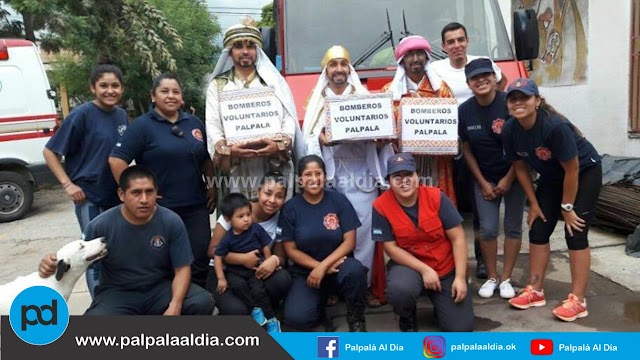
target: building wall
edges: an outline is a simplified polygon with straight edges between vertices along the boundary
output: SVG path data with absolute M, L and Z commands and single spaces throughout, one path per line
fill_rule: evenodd
M 542 94 L 552 106 L 565 115 L 584 132 L 587 138 L 591 141 L 601 154 L 608 154 L 626 156 L 640 156 L 640 138 L 630 138 L 628 134 L 629 114 L 629 97 L 631 0 L 589 0 L 588 20 L 589 24 L 587 37 L 589 53 L 587 58 L 588 64 L 586 84 L 581 85 L 539 88 Z M 511 0 L 498 0 L 510 37 L 512 30 L 512 19 Z

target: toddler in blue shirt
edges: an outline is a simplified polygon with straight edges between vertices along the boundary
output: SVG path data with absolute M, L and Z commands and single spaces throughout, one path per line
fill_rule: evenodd
M 226 269 L 223 268 L 224 258 L 228 253 L 246 253 L 259 250 L 263 259 L 271 256 L 270 244 L 272 240 L 266 231 L 259 225 L 252 222 L 251 202 L 243 195 L 239 193 L 232 193 L 225 197 L 220 207 L 220 211 L 227 222 L 231 225 L 231 229 L 225 235 L 215 249 L 214 267 L 218 281 L 217 290 L 221 294 L 229 289 L 252 310 L 252 317 L 262 326 L 266 325 L 268 333 L 280 332 L 280 324 L 276 317 L 263 280 L 256 277 L 255 270 L 239 265 L 226 264 Z

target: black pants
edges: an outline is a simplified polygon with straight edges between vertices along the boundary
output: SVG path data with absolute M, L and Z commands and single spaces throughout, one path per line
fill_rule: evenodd
M 166 310 L 171 302 L 172 294 L 172 281 L 166 280 L 155 285 L 149 288 L 130 290 L 125 290 L 114 288 L 97 287 L 95 296 L 89 308 L 86 310 L 85 315 L 162 315 Z M 188 291 L 184 300 L 181 314 L 186 315 L 209 315 L 213 314 L 214 304 L 211 294 L 201 287 L 192 283 Z
M 453 161 L 453 167 L 454 185 L 457 201 L 457 207 L 459 212 L 466 212 L 471 211 L 473 215 L 474 248 L 474 252 L 477 262 L 484 262 L 483 256 L 481 250 L 479 238 L 479 218 L 475 204 L 473 192 L 474 178 L 467 166 L 465 158 L 462 157 Z
M 585 169 L 579 174 L 578 185 L 578 189 L 574 205 L 574 210 L 578 216 L 586 222 L 582 232 L 573 230 L 573 236 L 569 235 L 565 227 L 565 238 L 569 250 L 581 250 L 585 249 L 589 246 L 587 237 L 590 225 L 593 219 L 596 205 L 602 185 L 602 169 L 601 164 L 597 164 Z M 543 245 L 549 243 L 549 239 L 554 230 L 563 210 L 560 207 L 563 195 L 563 181 L 549 182 L 541 181 L 536 190 L 536 197 L 540 207 L 547 221 L 545 222 L 538 218 L 534 222 L 529 233 L 530 244 Z
M 218 283 L 214 268 L 210 266 L 209 274 L 206 283 L 206 289 L 213 295 L 220 314 L 223 315 L 245 315 L 250 314 L 252 307 L 247 306 L 241 299 L 239 299 L 233 291 L 227 291 L 223 294 L 219 294 L 216 289 Z M 286 269 L 281 269 L 276 271 L 269 277 L 263 281 L 270 300 L 272 309 L 277 309 L 280 303 L 285 297 L 291 285 L 291 278 Z
M 428 296 L 432 303 L 438 319 L 438 324 L 441 330 L 447 332 L 466 332 L 473 331 L 474 325 L 474 316 L 472 302 L 472 291 L 468 290 L 467 295 L 461 303 L 455 303 L 451 293 L 451 288 L 456 275 L 454 271 L 440 278 L 442 291 L 425 290 L 421 275 L 413 269 L 390 261 L 387 272 L 387 280 L 386 295 L 396 314 L 402 317 L 410 317 L 415 312 L 418 299 L 424 292 Z
M 186 227 L 194 259 L 191 268 L 191 281 L 201 287 L 205 287 L 206 280 L 209 267 L 209 258 L 207 254 L 208 247 L 211 237 L 211 229 L 209 212 L 205 205 L 200 205 L 172 208 L 170 209 L 180 216 Z
M 255 270 L 249 269 L 242 266 L 234 265 L 236 266 L 228 266 L 225 272 L 225 276 L 228 283 L 228 291 L 232 291 L 236 297 L 242 301 L 248 308 L 252 309 L 257 306 L 262 309 L 265 316 L 268 320 L 276 316 L 273 309 L 269 295 L 264 281 L 255 277 Z
M 331 294 L 338 294 L 343 296 L 348 306 L 353 305 L 364 308 L 366 303 L 367 275 L 367 268 L 356 259 L 348 256 L 337 273 L 324 276 L 319 289 L 309 287 L 306 282 L 309 273 L 299 273 L 295 272 L 292 274 L 293 282 L 285 303 L 284 310 L 285 323 L 297 329 L 307 329 L 319 325 L 323 319 L 327 297 Z

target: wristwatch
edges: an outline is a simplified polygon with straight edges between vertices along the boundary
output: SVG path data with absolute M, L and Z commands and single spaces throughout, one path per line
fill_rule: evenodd
M 283 136 L 282 134 L 278 134 L 274 139 L 274 140 L 276 143 L 279 151 L 286 151 L 289 145 L 289 140 L 288 136 Z
M 573 210 L 574 206 L 573 204 L 569 203 L 565 204 L 561 204 L 561 207 L 563 211 L 569 212 Z

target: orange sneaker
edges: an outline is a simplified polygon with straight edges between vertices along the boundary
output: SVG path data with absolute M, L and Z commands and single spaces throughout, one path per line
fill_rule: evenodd
M 538 307 L 546 305 L 546 302 L 543 291 L 537 291 L 533 289 L 531 285 L 527 285 L 524 289 L 520 290 L 519 295 L 509 300 L 509 304 L 519 309 L 527 309 L 531 307 Z
M 573 294 L 569 294 L 568 298 L 563 301 L 562 305 L 555 308 L 552 312 L 555 316 L 564 321 L 570 322 L 574 321 L 578 318 L 582 318 L 588 316 L 587 306 L 586 303 L 586 299 L 580 302 L 577 296 Z

